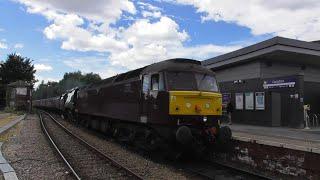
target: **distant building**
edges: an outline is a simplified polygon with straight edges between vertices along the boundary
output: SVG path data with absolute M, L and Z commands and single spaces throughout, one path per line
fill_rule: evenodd
M 203 65 L 211 69 L 216 72 L 216 76 L 223 94 L 223 100 L 225 103 L 230 101 L 234 104 L 235 110 L 233 117 L 234 122 L 259 125 L 272 126 L 279 126 L 300 127 L 304 127 L 304 115 L 303 104 L 311 104 L 311 113 L 316 114 L 320 114 L 320 44 L 316 42 L 308 42 L 278 37 L 271 39 L 216 57 L 203 61 Z
M 31 106 L 31 95 L 32 85 L 23 81 L 19 81 L 15 82 L 8 84 L 7 89 L 7 99 L 7 105 L 8 107 L 12 107 L 19 110 L 30 110 Z

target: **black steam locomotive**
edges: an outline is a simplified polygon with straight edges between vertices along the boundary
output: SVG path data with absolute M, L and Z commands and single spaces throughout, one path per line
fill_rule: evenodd
M 48 99 L 36 100 L 32 103 L 35 107 L 61 111 L 65 117 L 89 127 L 111 135 L 121 140 L 132 142 L 143 142 L 151 149 L 157 148 L 161 144 L 172 144 L 184 147 L 190 147 L 194 149 L 198 149 L 222 145 L 228 142 L 231 138 L 231 130 L 227 127 L 220 127 L 220 120 L 222 113 L 222 98 L 218 88 L 214 73 L 201 65 L 200 61 L 185 59 L 172 59 L 150 65 L 105 79 L 98 83 L 93 84 L 80 88 L 75 88 L 58 97 Z

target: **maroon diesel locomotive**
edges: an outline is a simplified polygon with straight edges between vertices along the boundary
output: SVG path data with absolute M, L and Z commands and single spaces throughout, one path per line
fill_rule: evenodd
M 153 149 L 157 147 L 161 144 L 172 144 L 200 148 L 219 144 L 224 144 L 231 139 L 231 130 L 227 127 L 220 127 L 220 120 L 222 113 L 222 98 L 218 88 L 214 73 L 210 70 L 202 66 L 199 61 L 186 59 L 170 59 L 105 79 L 100 82 L 84 87 L 74 89 L 65 94 L 64 98 L 60 98 L 64 105 L 63 111 L 65 115 L 72 119 L 89 127 L 114 136 L 125 141 L 143 142 Z

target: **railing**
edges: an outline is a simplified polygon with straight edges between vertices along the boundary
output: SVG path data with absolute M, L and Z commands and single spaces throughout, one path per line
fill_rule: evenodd
M 305 122 L 306 122 L 305 126 L 307 126 L 304 128 L 308 129 L 314 127 L 319 127 L 320 124 L 319 123 L 320 114 L 313 113 L 307 114 L 309 113 L 306 113 Z

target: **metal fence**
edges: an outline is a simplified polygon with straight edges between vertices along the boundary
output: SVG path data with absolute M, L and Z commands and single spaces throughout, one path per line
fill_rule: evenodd
M 320 114 L 316 113 L 306 113 L 305 122 L 306 122 L 305 127 L 307 129 L 314 127 L 319 127 L 320 124 L 319 123 Z

